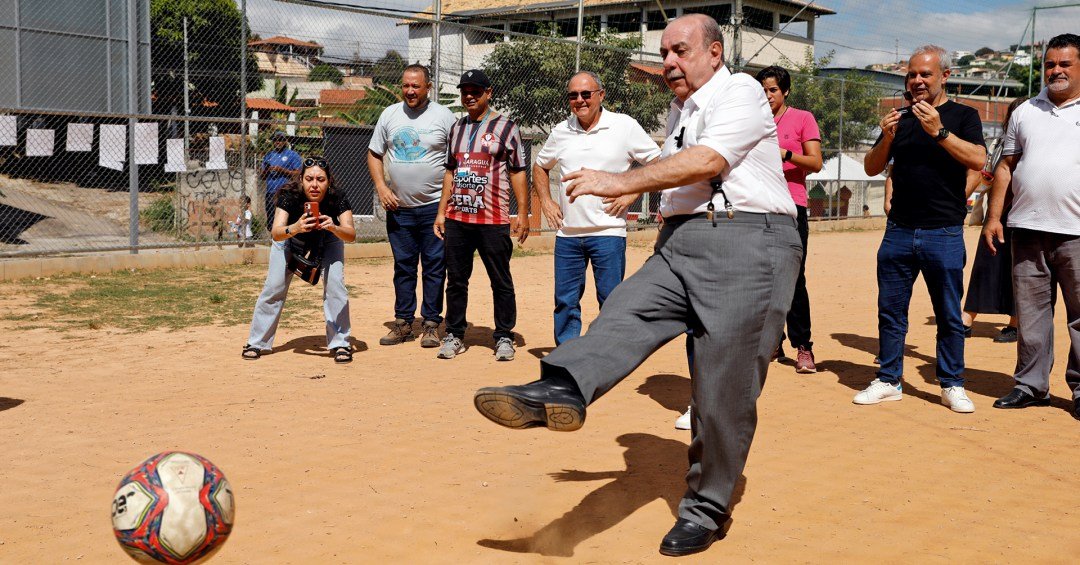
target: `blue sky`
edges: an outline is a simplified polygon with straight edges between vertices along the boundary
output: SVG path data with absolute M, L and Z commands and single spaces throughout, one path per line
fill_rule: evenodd
M 1032 0 L 908 0 L 904 2 L 891 2 L 883 0 L 819 0 L 819 4 L 834 10 L 838 15 L 821 17 L 817 23 L 818 55 L 835 50 L 834 65 L 861 67 L 868 64 L 893 61 L 898 50 L 901 60 L 920 44 L 935 43 L 951 51 L 961 49 L 973 51 L 984 46 L 1002 50 L 1020 41 L 1031 15 Z M 326 46 L 328 54 L 347 57 L 357 50 L 363 56 L 380 56 L 388 49 L 405 49 L 407 40 L 404 27 L 387 18 L 356 16 L 341 12 L 280 3 L 272 0 L 248 0 L 249 18 L 252 30 L 263 35 L 283 34 L 302 39 L 318 41 Z M 1038 12 L 1036 27 L 1037 38 L 1044 38 L 1065 32 L 1080 33 L 1080 7 Z M 335 0 L 339 2 L 419 11 L 430 5 L 432 0 Z M 1037 4 L 1047 5 L 1065 3 L 1070 0 L 1045 0 Z
M 858 66 L 895 59 L 897 48 L 902 59 L 916 47 L 930 43 L 938 44 L 950 51 L 961 49 L 973 51 L 984 46 L 1005 50 L 1009 45 L 1028 40 L 1030 32 L 1023 34 L 1030 19 L 1032 6 L 1068 3 L 1064 0 L 1045 2 L 1005 0 L 909 0 L 905 2 L 888 2 L 865 0 L 821 0 L 821 4 L 836 11 L 838 15 L 821 17 L 817 23 L 817 53 L 822 54 L 830 50 L 836 50 L 835 64 L 842 66 Z M 1066 32 L 1080 33 L 1080 6 L 1039 12 L 1036 19 L 1036 38 L 1043 38 Z

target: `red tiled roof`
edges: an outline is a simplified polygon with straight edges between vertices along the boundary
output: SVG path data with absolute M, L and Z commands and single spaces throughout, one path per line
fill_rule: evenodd
M 642 63 L 631 62 L 630 65 L 633 68 L 639 70 L 648 74 L 663 77 L 663 66 L 650 65 Z
M 295 112 L 296 108 L 282 103 L 276 100 L 263 98 L 246 98 L 246 106 L 248 110 L 263 111 L 291 112 Z
M 311 48 L 321 49 L 323 48 L 320 44 L 312 42 L 306 42 L 284 36 L 274 36 L 270 38 L 262 40 L 249 42 L 248 46 L 271 45 L 290 45 Z
M 328 90 L 320 90 L 319 99 L 321 105 L 352 105 L 363 99 L 366 95 L 366 90 L 332 89 Z

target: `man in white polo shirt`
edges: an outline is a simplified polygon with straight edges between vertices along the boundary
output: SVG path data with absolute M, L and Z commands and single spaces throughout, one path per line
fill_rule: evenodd
M 586 267 L 591 262 L 598 301 L 601 308 L 610 292 L 622 281 L 625 273 L 626 211 L 639 195 L 633 194 L 606 200 L 596 196 L 584 196 L 571 203 L 565 193 L 566 183 L 561 183 L 557 202 L 551 197 L 550 172 L 557 164 L 564 173 L 586 168 L 616 173 L 628 170 L 634 162 L 644 164 L 660 155 L 659 147 L 632 117 L 602 108 L 605 92 L 600 78 L 592 71 L 581 71 L 568 81 L 567 96 L 572 115 L 554 128 L 537 157 L 533 169 L 534 187 L 549 224 L 557 229 L 554 260 L 555 282 L 554 336 L 556 345 L 579 336 L 581 328 L 580 300 L 584 292 Z
M 493 422 L 512 428 L 544 427 L 568 432 L 582 427 L 586 407 L 619 383 L 664 344 L 691 329 L 696 351 L 692 379 L 692 433 L 686 491 L 679 506 L 677 522 L 660 543 L 661 554 L 678 556 L 703 551 L 720 538 L 731 511 L 730 498 L 744 466 L 757 424 L 756 402 L 791 303 L 803 249 L 796 227 L 796 209 L 783 176 L 776 126 L 764 91 L 751 75 L 730 73 L 723 63 L 723 40 L 717 22 L 704 14 L 691 14 L 671 20 L 662 35 L 660 53 L 664 62 L 664 80 L 674 93 L 661 158 L 648 165 L 618 174 L 585 169 L 563 176 L 571 202 L 584 195 L 614 197 L 663 189 L 660 208 L 665 220 L 653 254 L 640 269 L 617 287 L 584 336 L 563 343 L 541 361 L 541 379 L 525 385 L 482 388 L 474 396 L 474 407 Z
M 1049 405 L 1050 371 L 1053 365 L 1054 285 L 1059 285 L 1065 303 L 1071 347 L 1065 374 L 1073 398 L 1072 415 L 1080 420 L 1080 156 L 1080 35 L 1064 34 L 1053 38 L 1048 42 L 1043 64 L 1046 87 L 1037 96 L 1017 108 L 1010 119 L 1003 145 L 1003 156 L 995 171 L 983 236 L 992 253 L 1005 240 L 1000 220 L 1007 191 L 1011 188 L 1013 200 L 1007 223 L 1012 230 L 1013 282 L 1018 329 L 1018 354 L 1014 377 L 1016 384 L 1012 392 L 996 401 L 993 407 L 1011 409 Z

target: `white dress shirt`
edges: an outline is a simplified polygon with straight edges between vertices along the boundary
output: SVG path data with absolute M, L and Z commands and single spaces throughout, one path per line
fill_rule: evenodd
M 709 81 L 684 102 L 677 99 L 672 102 L 662 156 L 667 157 L 685 148 L 700 145 L 708 147 L 724 157 L 728 165 L 721 173 L 724 193 L 736 212 L 769 213 L 796 216 L 797 211 L 784 179 L 775 122 L 763 88 L 753 77 L 744 73 L 732 75 L 725 66 L 719 69 Z M 660 212 L 664 217 L 705 212 L 712 193 L 711 183 L 707 180 L 662 191 Z M 715 208 L 719 213 L 725 209 L 724 198 L 717 194 L 714 199 Z M 676 138 L 681 136 L 681 146 Z
M 1008 217 L 1008 227 L 1071 235 L 1080 235 L 1080 98 L 1058 107 L 1049 99 L 1045 87 L 1039 95 L 1018 107 L 1011 116 L 1003 144 L 1003 155 L 1017 155 L 1018 159 L 1012 178 L 1011 188 L 1014 198 Z
M 536 164 L 549 171 L 558 163 L 563 175 L 584 168 L 618 174 L 629 169 L 634 162 L 643 164 L 659 156 L 661 150 L 637 122 L 630 116 L 603 109 L 592 129 L 585 131 L 574 115 L 555 126 L 536 158 Z M 565 192 L 568 183 L 561 183 L 558 200 L 563 216 L 563 226 L 556 234 L 562 237 L 610 236 L 626 237 L 626 212 L 614 217 L 604 212 L 603 198 L 591 195 L 580 196 L 571 204 Z

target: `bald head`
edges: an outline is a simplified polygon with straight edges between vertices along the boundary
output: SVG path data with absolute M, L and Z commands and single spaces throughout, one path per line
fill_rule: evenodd
M 689 25 L 696 26 L 700 32 L 703 46 L 707 49 L 713 42 L 719 42 L 723 49 L 723 36 L 719 25 L 716 20 L 709 16 L 704 14 L 686 14 L 670 21 L 667 27 L 670 27 L 678 22 L 682 25 Z

